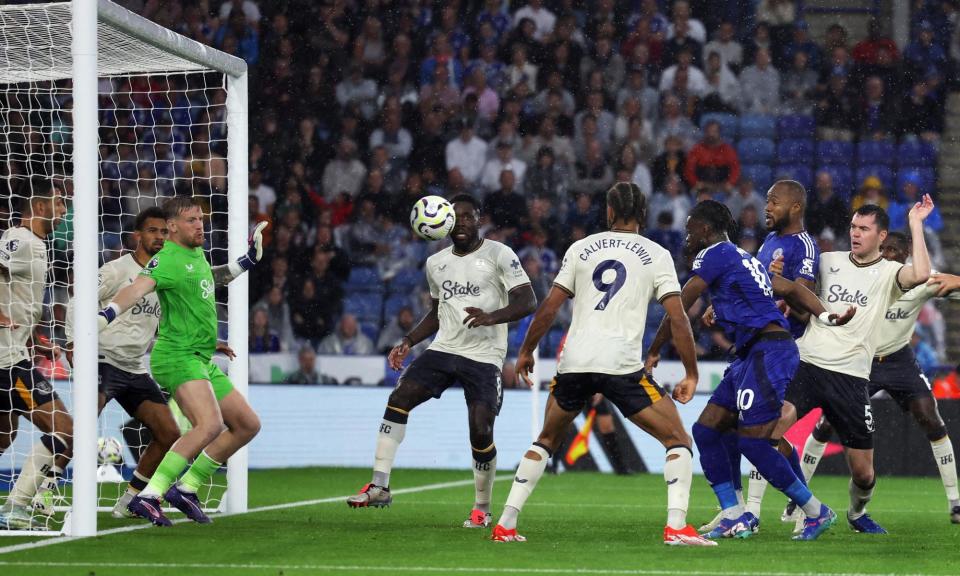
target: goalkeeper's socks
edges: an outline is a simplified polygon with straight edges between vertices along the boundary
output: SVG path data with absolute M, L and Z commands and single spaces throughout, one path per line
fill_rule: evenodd
M 180 480 L 179 487 L 182 492 L 194 494 L 202 487 L 223 464 L 212 459 L 204 451 L 199 454 L 190 467 Z
M 509 530 L 516 528 L 518 516 L 528 498 L 532 493 L 545 470 L 548 460 L 551 456 L 551 452 L 543 445 L 535 442 L 531 446 L 520 462 L 502 515 L 497 524 Z M 537 455 L 537 459 L 531 458 L 530 453 Z
M 958 478 L 955 458 L 952 443 L 948 435 L 936 441 L 931 441 L 931 446 L 951 508 L 960 505 L 960 491 L 958 491 Z
M 25 506 L 29 504 L 43 482 L 48 472 L 53 469 L 55 456 L 42 442 L 35 442 L 9 495 L 9 500 L 17 505 Z
M 804 478 L 807 483 L 811 480 L 824 453 L 827 443 L 818 441 L 812 433 L 806 440 L 800 465 Z
M 687 446 L 677 446 L 668 449 L 663 473 L 667 486 L 668 497 L 667 502 L 667 524 L 671 529 L 682 530 L 686 525 L 686 518 L 689 500 L 689 496 L 692 480 L 692 452 Z
M 489 513 L 493 487 L 496 473 L 497 453 L 495 445 L 493 444 L 482 450 L 472 449 L 473 459 L 473 471 L 475 483 L 475 499 L 474 508 L 485 513 Z
M 170 449 L 166 454 L 154 473 L 147 485 L 139 494 L 141 497 L 148 498 L 157 499 L 161 498 L 187 467 L 188 463 L 186 458 Z
M 757 469 L 760 475 L 776 488 L 800 506 L 808 517 L 819 517 L 821 510 L 821 502 L 815 498 L 804 483 L 799 480 L 787 460 L 775 447 L 776 442 L 768 439 L 744 437 L 740 436 L 739 441 L 740 450 Z
M 390 472 L 393 468 L 393 459 L 397 457 L 397 451 L 407 432 L 407 419 L 410 413 L 388 405 L 383 414 L 383 420 L 380 424 L 380 431 L 377 435 L 377 448 L 373 458 L 373 486 L 390 487 Z

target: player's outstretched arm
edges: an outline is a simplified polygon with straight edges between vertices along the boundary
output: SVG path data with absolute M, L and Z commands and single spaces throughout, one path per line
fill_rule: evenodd
M 412 347 L 435 333 L 439 330 L 439 318 L 438 314 L 439 306 L 439 300 L 433 298 L 431 308 L 428 312 L 412 330 L 401 338 L 401 343 L 394 347 L 388 355 L 388 363 L 393 370 L 400 370 L 404 360 Z
M 672 338 L 672 317 L 669 313 L 664 317 L 648 350 L 645 368 L 648 373 L 652 373 L 652 369 L 658 364 L 662 347 Z M 685 314 L 708 288 L 707 282 L 697 275 L 692 275 L 681 289 L 680 300 L 684 318 L 687 318 L 687 325 L 689 328 L 689 320 Z
M 99 312 L 98 323 L 98 328 L 101 331 L 118 316 L 131 307 L 144 296 L 154 291 L 156 286 L 156 281 L 152 278 L 140 275 L 130 284 L 119 290 L 110 303 L 110 304 Z
M 213 267 L 212 271 L 216 285 L 225 285 L 252 268 L 258 264 L 262 258 L 263 252 L 263 241 L 262 232 L 269 222 L 263 221 L 258 224 L 254 230 L 249 241 L 249 248 L 247 253 L 239 258 L 234 262 L 227 264 Z
M 794 309 L 804 310 L 829 325 L 838 326 L 844 325 L 852 319 L 857 309 L 851 305 L 843 314 L 829 313 L 818 297 L 810 290 L 798 282 L 788 280 L 778 274 L 771 277 L 774 295 L 783 298 Z
M 925 194 L 920 202 L 915 203 L 908 214 L 908 223 L 912 240 L 911 259 L 911 265 L 904 265 L 897 274 L 897 280 L 901 289 L 909 289 L 927 281 L 932 271 L 928 252 L 925 242 L 923 221 L 933 212 L 934 204 L 929 195 Z
M 541 305 L 537 308 L 533 319 L 525 335 L 519 351 L 515 371 L 531 388 L 534 384 L 529 376 L 532 372 L 535 362 L 533 353 L 540 341 L 552 325 L 559 310 L 570 296 L 565 290 L 554 285 Z
M 685 370 L 685 376 L 675 387 L 673 393 L 674 399 L 684 404 L 690 401 L 695 393 L 698 380 L 698 371 L 696 359 L 696 351 L 690 322 L 680 297 L 673 295 L 665 298 L 662 303 L 667 315 L 666 321 L 669 317 L 670 332 L 672 336 L 672 343 L 679 354 Z
M 937 297 L 944 297 L 950 295 L 952 299 L 960 296 L 960 276 L 943 273 L 932 273 L 927 283 L 935 288 Z
M 530 284 L 526 284 L 513 288 L 508 295 L 509 299 L 506 307 L 487 313 L 477 307 L 467 307 L 463 310 L 468 313 L 462 322 L 469 328 L 474 328 L 512 322 L 525 317 L 534 312 L 537 306 L 536 296 Z

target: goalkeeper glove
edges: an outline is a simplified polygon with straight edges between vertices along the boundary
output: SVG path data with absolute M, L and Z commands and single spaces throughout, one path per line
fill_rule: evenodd
M 243 272 L 248 271 L 254 267 L 262 258 L 263 252 L 263 242 L 262 231 L 269 223 L 265 221 L 259 223 L 254 230 L 249 241 L 249 248 L 247 253 L 239 258 L 236 262 L 230 265 L 231 271 L 235 277 L 240 275 Z

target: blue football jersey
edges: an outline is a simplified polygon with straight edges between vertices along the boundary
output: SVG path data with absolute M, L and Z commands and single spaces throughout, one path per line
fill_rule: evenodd
M 820 253 L 817 243 L 805 230 L 795 234 L 783 235 L 772 232 L 765 239 L 756 257 L 763 266 L 765 270 L 769 270 L 770 263 L 781 255 L 784 259 L 783 276 L 790 281 L 802 278 L 815 283 L 818 276 Z M 802 337 L 807 325 L 794 318 L 789 316 L 788 321 L 791 333 L 796 338 Z
M 692 272 L 700 277 L 707 283 L 717 322 L 729 339 L 733 340 L 740 353 L 746 352 L 745 345 L 753 338 L 757 331 L 772 323 L 789 330 L 788 323 L 774 302 L 772 284 L 766 270 L 759 261 L 730 242 L 720 242 L 704 249 L 696 257 L 693 263 Z

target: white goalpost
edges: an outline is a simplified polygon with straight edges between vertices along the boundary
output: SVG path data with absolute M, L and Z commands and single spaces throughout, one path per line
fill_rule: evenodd
M 98 266 L 129 250 L 133 219 L 139 211 L 178 194 L 199 197 L 208 215 L 206 253 L 215 265 L 235 259 L 247 251 L 248 219 L 247 67 L 243 60 L 201 44 L 158 25 L 107 0 L 74 0 L 60 3 L 0 6 L 0 232 L 16 223 L 28 183 L 37 178 L 54 181 L 67 191 L 69 208 L 67 221 L 47 238 L 50 269 L 43 292 L 43 317 L 33 339 L 49 339 L 51 346 L 62 345 L 65 305 L 72 292 L 75 304 L 73 325 L 74 363 L 71 371 L 57 360 L 37 359 L 74 420 L 73 459 L 60 484 L 58 514 L 44 517 L 39 531 L 0 530 L 0 534 L 65 534 L 88 537 L 97 531 L 97 511 L 109 510 L 121 490 L 98 478 L 98 437 L 118 437 L 131 448 L 126 457 L 129 472 L 137 455 L 136 433 L 114 402 L 97 417 L 98 308 Z M 222 334 L 238 357 L 228 365 L 231 379 L 237 391 L 247 394 L 247 279 L 245 274 L 216 295 Z M 237 514 L 247 508 L 247 450 L 243 447 L 227 463 L 226 486 L 219 474 L 204 494 L 206 508 Z M 17 439 L 0 457 L 0 504 L 6 500 L 6 494 L 40 432 L 21 416 Z

